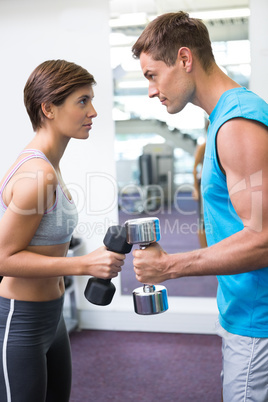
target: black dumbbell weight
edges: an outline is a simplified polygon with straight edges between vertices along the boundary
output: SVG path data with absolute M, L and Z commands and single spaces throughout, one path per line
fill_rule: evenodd
M 101 306 L 105 306 L 111 303 L 113 297 L 116 290 L 115 286 L 111 281 L 111 279 L 104 279 L 92 277 L 88 281 L 84 294 L 87 300 L 93 304 Z M 124 226 L 116 225 L 108 228 L 108 229 L 103 241 L 108 250 L 122 254 L 126 254 L 130 252 L 132 248 L 132 245 L 127 243 L 126 238 L 126 229 Z

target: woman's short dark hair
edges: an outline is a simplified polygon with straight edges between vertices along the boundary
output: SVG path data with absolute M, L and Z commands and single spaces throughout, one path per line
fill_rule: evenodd
M 154 60 L 159 60 L 163 61 L 169 66 L 173 66 L 176 62 L 178 51 L 181 47 L 187 47 L 192 50 L 199 60 L 204 69 L 208 70 L 214 60 L 211 44 L 208 31 L 205 25 L 200 19 L 190 18 L 188 13 L 180 11 L 175 13 L 168 13 L 161 15 L 149 23 L 132 48 L 134 58 L 139 59 L 142 52 L 150 54 Z
M 63 104 L 66 98 L 78 88 L 85 85 L 92 85 L 96 84 L 94 77 L 85 69 L 74 63 L 63 60 L 48 60 L 37 66 L 28 79 L 24 89 L 24 103 L 31 121 L 34 131 L 43 126 L 45 119 L 41 106 L 42 103 L 51 103 L 57 106 Z

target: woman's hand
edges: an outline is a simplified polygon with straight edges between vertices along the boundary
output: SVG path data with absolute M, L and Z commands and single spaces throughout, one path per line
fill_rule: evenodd
M 87 270 L 88 270 L 87 275 L 91 275 L 95 277 L 105 279 L 109 279 L 117 277 L 119 272 L 121 272 L 123 264 L 124 264 L 125 256 L 124 254 L 121 254 L 110 251 L 104 246 L 102 246 L 86 256 Z M 88 262 L 88 256 L 91 259 Z

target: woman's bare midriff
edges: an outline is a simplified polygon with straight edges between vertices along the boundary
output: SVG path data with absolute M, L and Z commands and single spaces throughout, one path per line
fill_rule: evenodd
M 65 291 L 64 278 L 55 276 L 57 277 L 41 278 L 3 277 L 2 281 L 0 284 L 0 296 L 5 298 L 26 301 L 50 301 L 61 297 Z M 65 243 L 60 245 L 40 246 L 29 246 L 27 250 L 38 254 L 55 257 L 63 257 L 67 255 L 69 243 Z

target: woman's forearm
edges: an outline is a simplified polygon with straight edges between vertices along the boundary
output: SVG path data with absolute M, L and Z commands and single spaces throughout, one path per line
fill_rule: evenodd
M 121 254 L 110 252 L 103 246 L 88 254 L 83 256 L 69 257 L 58 257 L 42 255 L 25 250 L 21 251 L 9 256 L 4 257 L 0 255 L 0 275 L 2 276 L 32 278 L 43 278 L 73 275 L 88 275 L 97 276 L 103 278 L 108 278 L 115 277 L 121 270 L 121 266 L 123 265 L 125 256 Z

